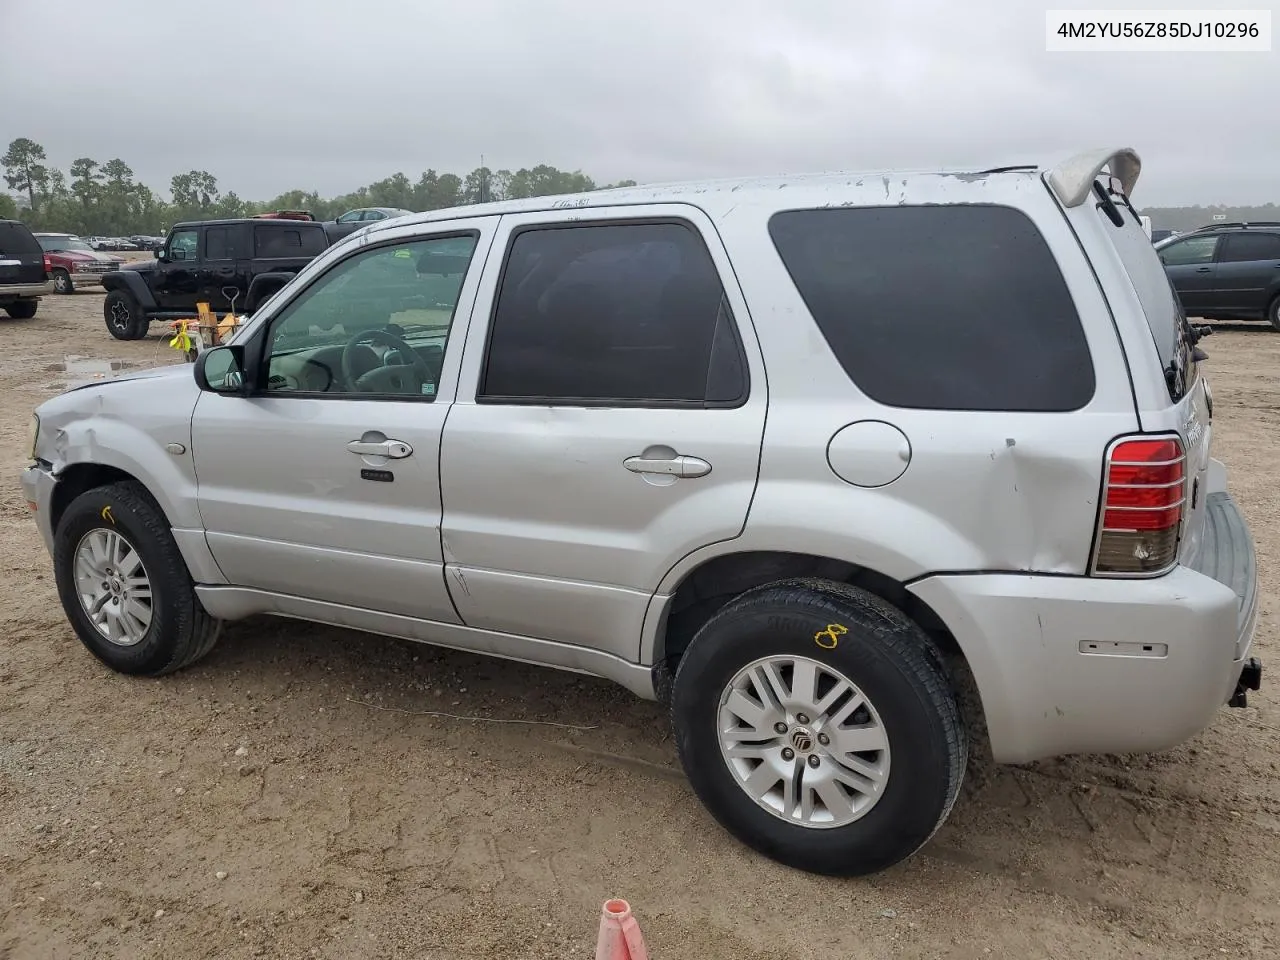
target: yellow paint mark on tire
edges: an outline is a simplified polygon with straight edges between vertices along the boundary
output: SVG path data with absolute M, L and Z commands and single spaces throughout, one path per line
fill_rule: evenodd
M 841 624 L 833 623 L 827 625 L 825 629 L 818 631 L 814 636 L 814 641 L 820 648 L 829 650 L 837 647 L 839 637 L 848 633 L 848 628 Z
M 100 514 L 103 519 L 109 521 L 114 526 L 115 522 L 111 506 L 107 505 L 101 509 Z

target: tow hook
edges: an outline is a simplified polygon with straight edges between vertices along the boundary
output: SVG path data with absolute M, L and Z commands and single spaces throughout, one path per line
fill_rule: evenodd
M 1259 691 L 1261 682 L 1262 670 L 1261 661 L 1256 657 L 1250 657 L 1244 663 L 1240 677 L 1235 692 L 1227 704 L 1231 707 L 1243 708 L 1247 706 L 1247 691 Z

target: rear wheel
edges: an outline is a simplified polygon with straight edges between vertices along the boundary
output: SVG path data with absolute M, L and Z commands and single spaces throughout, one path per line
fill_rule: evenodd
M 58 269 L 53 272 L 54 291 L 59 294 L 70 294 L 74 292 L 74 285 L 69 273 L 66 270 Z
M 1270 303 L 1267 310 L 1267 318 L 1274 329 L 1280 330 L 1280 293 Z
M 38 300 L 19 300 L 7 304 L 4 309 L 8 316 L 14 319 L 30 319 L 36 315 L 38 307 Z
M 115 290 L 108 292 L 104 302 L 104 316 L 107 328 L 113 337 L 120 340 L 136 340 L 144 337 L 149 327 L 149 322 L 132 296 L 124 291 Z
M 208 615 L 195 593 L 192 581 L 163 514 L 142 488 L 127 481 L 91 490 L 74 499 L 58 522 L 54 546 L 55 577 L 62 606 L 79 639 L 97 658 L 122 674 L 157 675 L 179 670 L 206 655 L 215 645 L 221 623 Z
M 734 599 L 701 628 L 679 664 L 672 692 L 672 714 L 680 758 L 695 791 L 720 823 L 746 844 L 775 860 L 806 871 L 840 875 L 872 874 L 906 858 L 926 842 L 946 819 L 959 791 L 967 758 L 967 737 L 942 656 L 920 628 L 895 607 L 866 591 L 829 581 L 796 580 L 760 587 Z

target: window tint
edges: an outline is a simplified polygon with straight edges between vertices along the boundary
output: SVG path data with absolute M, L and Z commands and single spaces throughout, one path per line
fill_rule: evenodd
M 1217 236 L 1200 236 L 1178 241 L 1158 250 L 1161 261 L 1168 266 L 1196 264 L 1206 264 L 1213 261 L 1215 248 L 1218 241 Z
M 1239 233 L 1228 235 L 1224 240 L 1225 247 L 1220 257 L 1220 262 L 1238 262 L 1280 259 L 1280 235 L 1264 233 Z
M 24 224 L 14 221 L 0 221 L 0 253 L 11 255 L 31 255 L 42 256 L 43 252 L 41 247 L 28 228 Z
M 196 258 L 197 240 L 197 230 L 178 230 L 173 233 L 169 241 L 170 258 L 177 260 L 192 260 Z M 181 255 L 175 255 L 180 251 Z
M 491 400 L 547 402 L 676 402 L 732 404 L 746 397 L 746 376 L 729 309 L 714 263 L 695 230 L 678 223 L 634 223 L 534 229 L 518 233 L 511 244 L 494 312 L 486 370 L 479 394 Z
M 1063 411 L 1080 408 L 1092 397 L 1096 379 L 1081 323 L 1053 255 L 1033 223 L 1017 209 L 996 206 L 958 205 L 954 206 L 853 208 L 791 211 L 773 215 L 769 228 L 773 241 L 800 294 L 838 361 L 857 386 L 879 403 L 900 407 L 977 410 Z
M 237 249 L 237 241 L 239 237 L 239 229 L 234 227 L 211 227 L 206 229 L 205 236 L 205 259 L 210 260 L 230 260 L 235 259 L 240 255 Z
M 255 249 L 255 256 L 261 258 L 300 258 L 313 257 L 324 251 L 327 244 L 323 228 L 286 227 L 275 225 L 259 225 L 254 227 Z
M 267 391 L 398 396 L 432 399 L 437 391 L 444 352 L 461 289 L 477 240 L 473 235 L 420 240 L 365 250 L 342 261 L 297 296 L 273 322 L 268 344 Z

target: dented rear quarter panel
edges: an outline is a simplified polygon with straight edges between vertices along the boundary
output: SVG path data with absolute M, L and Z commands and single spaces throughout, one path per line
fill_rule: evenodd
M 686 558 L 662 583 L 668 591 L 692 568 L 717 553 L 757 549 L 811 553 L 847 560 L 903 581 L 940 571 L 1016 571 L 1079 575 L 1087 571 L 1095 524 L 1104 451 L 1110 440 L 1139 426 L 1122 348 L 1106 300 L 1060 208 L 1037 174 L 929 175 L 855 177 L 834 188 L 830 178 L 790 181 L 771 194 L 759 190 L 719 191 L 696 199 L 713 218 L 729 251 L 764 353 L 770 400 L 758 487 L 743 535 L 735 542 L 713 545 Z M 1017 208 L 1031 218 L 1054 253 L 1083 324 L 1095 368 L 1096 392 L 1084 409 L 1064 413 L 973 412 L 893 408 L 873 401 L 852 383 L 832 353 L 775 250 L 768 231 L 768 218 L 779 209 L 957 203 L 1003 204 Z M 843 425 L 862 420 L 885 420 L 904 431 L 911 445 L 910 465 L 899 479 L 879 488 L 857 488 L 836 477 L 825 459 L 829 440 Z

